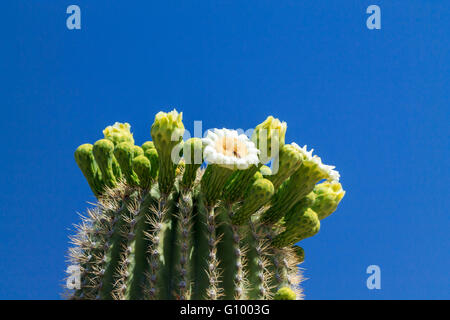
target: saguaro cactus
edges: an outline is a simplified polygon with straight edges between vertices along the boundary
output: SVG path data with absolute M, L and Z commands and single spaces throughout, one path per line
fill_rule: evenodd
M 300 286 L 302 278 L 297 266 L 304 260 L 304 250 L 297 246 L 298 242 L 317 233 L 320 228 L 320 221 L 334 212 L 345 193 L 339 182 L 339 174 L 330 166 L 324 165 L 319 157 L 293 143 L 285 144 L 286 123 L 270 117 L 257 126 L 251 139 L 235 130 L 217 129 L 208 132 L 204 139 L 194 138 L 182 141 L 183 129 L 182 114 L 175 111 L 158 113 L 151 128 L 152 141 L 148 141 L 139 146 L 135 145 L 129 124 L 116 123 L 103 131 L 104 137 L 93 144 L 82 144 L 75 152 L 75 159 L 98 201 L 96 208 L 90 209 L 77 228 L 77 233 L 72 238 L 73 247 L 69 250 L 70 264 L 79 266 L 81 271 L 81 287 L 68 293 L 71 299 L 301 299 L 303 295 Z M 272 169 L 265 165 L 269 160 L 273 162 Z

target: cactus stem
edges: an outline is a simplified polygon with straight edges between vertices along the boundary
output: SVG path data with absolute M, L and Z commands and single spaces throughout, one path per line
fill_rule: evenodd
M 179 279 L 176 288 L 178 293 L 174 295 L 180 300 L 189 300 L 191 293 L 190 272 L 189 268 L 191 259 L 190 256 L 192 245 L 191 233 L 192 225 L 192 194 L 189 192 L 183 192 L 180 196 L 178 205 L 180 209 L 178 213 L 178 229 L 180 233 L 179 245 L 180 251 L 180 256 L 178 266 Z
M 272 250 L 271 261 L 273 269 L 274 275 L 272 279 L 275 292 L 284 286 L 291 286 L 290 282 L 289 284 L 289 279 L 286 267 L 286 261 L 283 261 L 284 258 L 282 254 L 282 250 L 277 248 L 273 248 Z
M 137 222 L 136 218 L 140 211 L 142 200 L 143 202 L 142 194 L 139 193 L 128 202 L 127 203 L 127 210 L 122 216 L 122 220 L 125 224 L 121 229 L 121 234 L 122 238 L 120 258 L 120 263 L 117 269 L 118 271 L 114 285 L 113 295 L 114 299 L 121 300 L 129 298 L 130 282 L 131 271 L 134 267 L 134 247 L 136 236 L 136 226 Z
M 296 299 L 301 299 L 303 296 L 301 291 L 299 285 L 302 280 L 302 275 L 297 269 L 297 260 L 295 252 L 292 247 L 288 247 L 278 248 L 271 245 L 269 250 L 270 264 L 268 268 L 272 276 L 270 282 L 271 292 L 274 294 L 283 287 L 288 287 L 294 291 L 296 295 Z M 277 231 L 273 228 L 266 225 L 262 225 L 262 231 L 269 242 L 273 240 Z
M 88 215 L 82 218 L 82 223 L 76 227 L 78 231 L 77 236 L 71 238 L 71 243 L 77 247 L 72 248 L 70 261 L 75 265 L 79 265 L 82 270 L 82 280 L 83 286 L 75 292 L 73 298 L 80 298 L 82 294 L 86 299 L 94 299 L 98 294 L 101 284 L 101 271 L 104 267 L 103 260 L 105 253 L 105 244 L 108 240 L 108 234 L 103 231 L 111 227 L 106 215 L 105 215 L 98 207 L 92 210 L 88 210 Z
M 303 276 L 300 269 L 298 267 L 298 260 L 297 256 L 293 247 L 284 247 L 282 249 L 283 261 L 283 265 L 286 270 L 288 283 L 290 287 L 296 295 L 297 300 L 303 299 L 303 292 L 301 289 L 300 285 L 303 280 Z
M 125 295 L 126 299 L 135 300 L 142 297 L 142 284 L 144 280 L 143 277 L 144 272 L 148 267 L 148 262 L 146 253 L 146 249 L 148 246 L 148 240 L 145 235 L 146 229 L 148 225 L 147 223 L 149 207 L 152 200 L 151 194 L 147 193 L 140 203 L 136 203 L 136 205 L 133 209 L 133 216 L 130 222 L 131 229 L 129 233 L 129 238 L 126 252 L 128 253 L 128 258 L 131 262 L 127 270 L 129 276 L 126 283 L 127 289 Z
M 246 258 L 247 248 L 243 246 L 241 241 L 241 237 L 240 227 L 233 225 L 231 225 L 233 236 L 234 253 L 236 261 L 235 269 L 236 275 L 235 273 L 234 284 L 235 290 L 234 299 L 237 300 L 245 299 L 246 295 L 246 273 L 244 270 L 246 263 Z M 232 211 L 230 211 L 230 219 L 232 215 Z
M 243 237 L 241 227 L 232 224 L 231 219 L 234 214 L 233 205 L 230 203 L 226 203 L 220 207 L 220 213 L 217 218 L 218 222 L 218 228 L 217 232 L 221 235 L 221 240 L 218 246 L 218 252 L 220 263 L 220 269 L 223 270 L 223 275 L 222 284 L 224 295 L 224 299 L 234 299 L 238 300 L 243 299 L 246 295 L 247 288 L 246 283 L 246 273 L 244 268 L 246 264 L 246 254 L 247 248 L 242 239 Z
M 103 258 L 104 270 L 102 277 L 102 285 L 99 292 L 101 299 L 109 300 L 114 298 L 114 285 L 117 279 L 120 264 L 120 260 L 126 239 L 123 233 L 123 229 L 126 227 L 124 217 L 128 216 L 128 204 L 133 201 L 135 194 L 126 195 L 128 192 L 120 195 L 120 199 L 123 199 L 121 205 L 111 216 L 111 227 L 108 231 L 108 240 L 105 244 L 105 254 Z M 110 196 L 112 194 L 106 193 Z
M 209 285 L 209 280 L 207 272 L 208 268 L 208 262 L 209 248 L 208 241 L 207 218 L 208 214 L 204 205 L 203 195 L 200 193 L 194 193 L 193 202 L 193 212 L 195 212 L 192 218 L 193 222 L 192 249 L 192 266 L 190 276 L 193 282 L 191 295 L 191 299 L 199 300 L 205 298 L 205 293 Z M 198 170 L 197 176 L 197 180 L 200 180 L 204 170 Z
M 163 223 L 167 212 L 167 197 L 162 194 L 159 199 L 156 207 L 152 206 L 150 210 L 152 214 L 148 217 L 147 222 L 151 227 L 151 232 L 146 232 L 146 236 L 149 241 L 148 251 L 149 257 L 148 262 L 150 271 L 147 275 L 147 280 L 149 285 L 145 293 L 150 300 L 157 299 L 160 290 L 159 285 L 161 282 L 161 259 L 163 259 L 161 252 L 161 248 L 163 241 L 164 227 Z
M 206 295 L 209 300 L 217 300 L 223 295 L 222 290 L 223 291 L 220 287 L 220 280 L 221 273 L 219 267 L 219 261 L 217 257 L 217 245 L 220 241 L 220 237 L 221 236 L 217 237 L 216 232 L 216 217 L 215 206 L 207 206 L 207 224 L 208 244 L 209 248 L 207 272 L 209 281 L 209 285 L 207 289 Z
M 246 240 L 249 246 L 248 253 L 247 253 L 249 281 L 250 286 L 249 291 L 249 299 L 267 299 L 271 298 L 271 289 L 269 285 L 270 274 L 268 269 L 270 252 L 269 247 L 269 243 L 265 237 L 263 232 L 257 227 L 253 221 L 249 221 L 249 233 Z

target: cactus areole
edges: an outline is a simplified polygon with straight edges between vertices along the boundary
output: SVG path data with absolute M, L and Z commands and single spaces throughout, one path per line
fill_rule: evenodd
M 321 221 L 335 211 L 345 192 L 339 182 L 339 173 L 331 166 L 325 165 L 318 156 L 294 143 L 285 144 L 286 123 L 270 116 L 256 127 L 251 138 L 230 129 L 215 129 L 208 132 L 203 139 L 193 138 L 183 141 L 184 127 L 181 114 L 174 110 L 168 113 L 158 112 L 151 127 L 151 139 L 140 146 L 136 145 L 129 123 L 117 123 L 104 129 L 104 137 L 93 144 L 83 144 L 75 150 L 75 159 L 97 200 L 96 206 L 87 211 L 71 240 L 73 246 L 69 249 L 70 265 L 78 267 L 80 272 L 80 286 L 67 291 L 69 299 L 279 299 L 287 300 L 302 299 L 303 293 L 300 285 L 302 278 L 298 266 L 304 259 L 304 250 L 297 246 L 298 242 L 319 232 Z

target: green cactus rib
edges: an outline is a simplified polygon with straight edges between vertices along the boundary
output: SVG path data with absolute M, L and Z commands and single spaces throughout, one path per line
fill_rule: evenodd
M 270 291 L 268 285 L 270 276 L 269 276 L 267 267 L 268 265 L 268 257 L 269 253 L 268 251 L 267 240 L 261 232 L 251 220 L 244 241 L 248 247 L 246 272 L 248 275 L 248 299 L 255 300 L 259 300 L 268 299 Z
M 190 276 L 193 282 L 192 287 L 191 299 L 196 300 L 204 299 L 209 285 L 209 280 L 207 271 L 208 269 L 208 257 L 209 253 L 208 234 L 207 220 L 208 212 L 204 205 L 204 198 L 202 194 L 196 191 L 193 195 L 193 212 L 196 212 L 193 216 L 192 245 L 193 246 L 191 260 L 192 262 Z
M 182 114 L 175 111 L 166 113 L 161 112 L 156 115 L 150 131 L 152 140 L 136 146 L 129 123 L 116 123 L 103 131 L 104 137 L 93 144 L 82 144 L 74 153 L 75 160 L 98 202 L 76 228 L 76 235 L 71 238 L 74 247 L 69 249 L 70 263 L 81 268 L 81 288 L 69 291 L 68 297 L 72 299 L 122 299 L 126 300 L 157 299 L 197 300 L 206 299 L 275 299 L 284 300 L 301 299 L 303 295 L 300 286 L 302 278 L 297 266 L 304 261 L 305 251 L 295 244 L 318 233 L 322 221 L 336 210 L 345 193 L 338 181 L 340 175 L 305 148 L 300 148 L 295 143 L 285 144 L 286 123 L 270 116 L 256 127 L 251 139 L 232 130 L 216 129 L 202 138 L 182 139 L 184 128 Z M 271 169 L 263 164 L 272 163 Z
M 107 235 L 103 234 L 100 232 L 92 232 L 87 226 L 88 224 L 92 224 L 93 230 L 101 230 L 100 225 L 102 222 L 96 210 L 88 212 L 91 220 L 85 220 L 86 224 L 82 225 L 79 236 L 71 239 L 75 242 L 79 242 L 80 248 L 84 248 L 84 254 L 78 258 L 81 260 L 80 266 L 82 267 L 82 277 L 81 281 L 85 285 L 74 293 L 74 297 L 89 299 L 97 299 L 100 283 L 97 276 L 98 272 L 98 267 L 101 263 L 105 250 L 104 245 L 107 240 Z
M 189 300 L 192 292 L 191 287 L 191 278 L 190 269 L 192 258 L 191 253 L 193 242 L 191 230 L 193 226 L 192 212 L 193 208 L 193 202 L 192 195 L 187 192 L 183 192 L 180 196 L 178 205 L 179 209 L 178 222 L 178 229 L 180 234 L 179 239 L 179 245 L 180 251 L 179 264 L 177 265 L 178 281 L 177 287 L 178 291 L 175 297 L 180 300 Z
M 160 296 L 166 298 L 165 283 L 163 276 L 164 274 L 163 268 L 165 255 L 164 250 L 165 239 L 168 234 L 168 225 L 166 221 L 167 211 L 168 206 L 167 203 L 168 199 L 164 196 L 160 196 L 156 206 L 152 208 L 152 212 L 147 220 L 150 226 L 150 230 L 146 235 L 150 242 L 147 250 L 149 254 L 148 262 L 149 264 L 149 269 L 146 275 L 146 283 L 144 283 L 146 299 L 156 299 Z
M 161 253 L 164 258 L 164 262 L 162 265 L 162 285 L 160 288 L 160 298 L 165 299 L 175 299 L 179 294 L 179 280 L 177 267 L 180 260 L 180 249 L 181 229 L 178 221 L 179 215 L 179 210 L 178 206 L 180 194 L 177 192 L 172 194 L 172 196 L 169 200 L 167 208 L 168 209 L 168 213 L 166 217 L 166 227 L 162 251 Z
M 217 245 L 220 240 L 217 236 L 217 212 L 214 206 L 206 206 L 207 212 L 206 222 L 207 226 L 208 248 L 208 262 L 207 267 L 208 285 L 205 297 L 209 300 L 216 300 L 223 296 L 223 291 L 220 285 L 220 276 L 219 261 L 217 255 Z
M 287 267 L 287 263 L 284 261 L 285 257 L 282 251 L 277 248 L 273 248 L 270 255 L 271 259 L 270 261 L 271 263 L 269 267 L 270 272 L 273 276 L 272 275 L 271 282 L 272 292 L 275 292 L 281 288 L 285 286 L 290 286 L 289 275 Z
M 119 268 L 121 255 L 125 249 L 126 240 L 126 236 L 123 231 L 126 225 L 124 217 L 128 215 L 128 204 L 132 201 L 133 195 L 127 197 L 122 203 L 120 209 L 113 215 L 112 229 L 109 231 L 111 235 L 107 245 L 108 247 L 104 259 L 106 267 L 103 272 L 102 283 L 99 294 L 101 299 L 109 300 L 114 298 L 113 292 L 115 288 L 115 283 L 117 279 L 117 271 Z
M 220 234 L 220 240 L 217 247 L 217 253 L 219 260 L 219 268 L 222 272 L 221 286 L 224 299 L 229 300 L 235 299 L 238 300 L 242 299 L 245 295 L 245 285 L 244 270 L 245 260 L 244 255 L 245 251 L 241 237 L 241 233 L 238 226 L 231 224 L 231 218 L 233 215 L 233 205 L 229 204 L 219 208 L 219 213 L 217 217 L 217 233 Z
M 149 241 L 145 235 L 148 230 L 148 225 L 147 221 L 149 213 L 149 207 L 154 203 L 154 199 L 150 193 L 149 193 L 138 203 L 132 215 L 130 224 L 134 226 L 128 235 L 128 244 L 127 246 L 128 254 L 127 258 L 129 262 L 126 272 L 127 276 L 125 284 L 126 289 L 124 295 L 125 299 L 130 300 L 137 300 L 143 298 L 143 288 L 142 284 L 145 276 L 144 272 L 148 269 L 148 260 L 147 249 L 149 245 Z

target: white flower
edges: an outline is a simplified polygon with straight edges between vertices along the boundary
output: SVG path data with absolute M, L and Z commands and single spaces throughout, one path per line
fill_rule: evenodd
M 221 129 L 208 130 L 206 137 L 202 139 L 204 147 L 204 158 L 206 162 L 228 168 L 233 169 L 247 169 L 250 165 L 255 165 L 259 163 L 259 151 L 254 144 L 245 134 L 238 134 L 237 130 Z
M 315 149 L 311 149 L 309 152 L 306 145 L 301 148 L 301 147 L 294 142 L 291 145 L 298 149 L 303 156 L 305 157 L 306 161 L 309 161 L 314 163 L 317 164 L 318 168 L 328 176 L 327 180 L 332 181 L 339 181 L 340 175 L 338 171 L 334 170 L 336 166 L 332 166 L 323 164 L 321 158 L 316 155 L 312 154 L 314 150 Z

